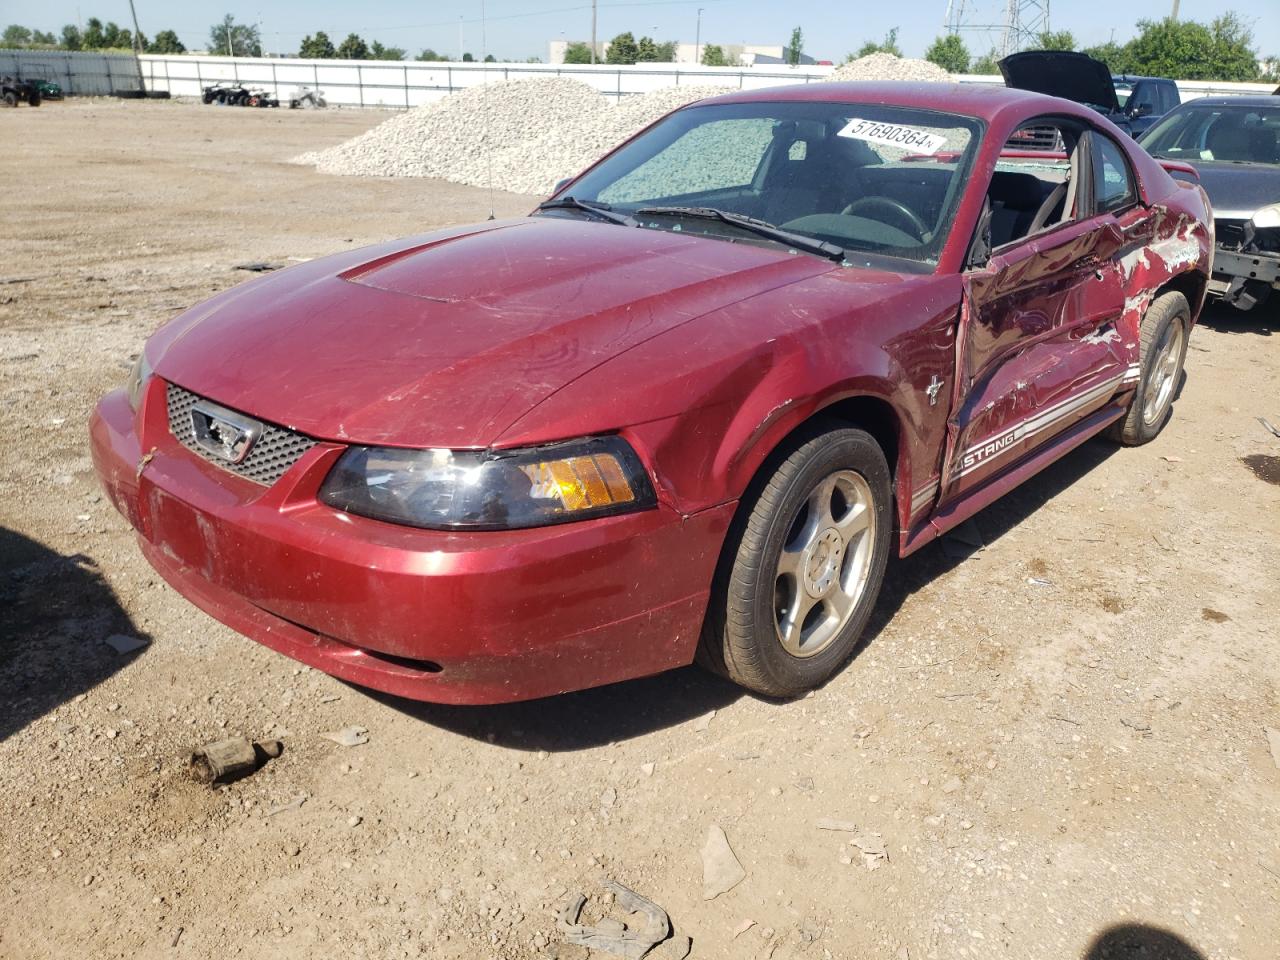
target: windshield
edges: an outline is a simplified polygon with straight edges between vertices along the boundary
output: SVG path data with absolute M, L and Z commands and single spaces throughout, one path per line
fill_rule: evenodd
M 1184 106 L 1165 117 L 1142 138 L 1141 143 L 1153 156 L 1170 159 L 1268 164 L 1280 164 L 1280 101 L 1275 106 L 1225 105 Z
M 777 102 L 696 106 L 676 112 L 597 165 L 564 192 L 566 196 L 634 217 L 642 228 L 679 231 L 726 241 L 786 246 L 814 253 L 823 242 L 844 251 L 849 261 L 888 256 L 920 265 L 937 264 L 980 137 L 981 123 L 974 119 L 929 111 L 861 104 Z M 747 217 L 812 242 L 803 246 L 753 232 L 731 220 Z M 544 215 L 589 216 L 585 211 L 562 205 Z M 712 211 L 728 213 L 728 219 L 706 215 Z
M 1118 106 L 1122 109 L 1126 106 L 1127 101 L 1133 90 L 1132 84 L 1126 81 L 1113 81 Z

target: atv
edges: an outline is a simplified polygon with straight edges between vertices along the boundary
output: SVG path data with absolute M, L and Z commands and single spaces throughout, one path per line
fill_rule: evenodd
M 241 84 L 224 81 L 220 81 L 209 86 L 204 87 L 202 93 L 203 104 L 232 105 L 240 105 L 248 101 L 249 91 Z
M 33 82 L 17 79 L 11 76 L 4 76 L 0 81 L 0 98 L 5 106 L 15 107 L 24 101 L 33 107 L 37 107 L 41 104 L 42 98 L 39 86 Z
M 248 89 L 246 99 L 242 101 L 242 105 L 253 107 L 265 108 L 270 107 L 279 107 L 279 100 L 271 96 L 266 89 L 259 87 L 253 87 Z
M 327 108 L 327 103 L 323 96 L 324 90 L 314 90 L 308 86 L 297 86 L 290 95 L 289 104 L 289 109 L 306 108 Z

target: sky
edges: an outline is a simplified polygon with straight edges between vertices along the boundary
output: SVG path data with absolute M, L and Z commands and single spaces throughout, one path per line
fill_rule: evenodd
M 367 0 L 358 4 L 345 0 L 176 0 L 135 0 L 139 23 L 146 36 L 172 28 L 189 49 L 208 45 L 209 27 L 227 11 L 243 22 L 258 23 L 268 52 L 294 53 L 305 34 L 323 29 L 337 45 L 350 32 L 408 50 L 411 57 L 427 46 L 456 58 L 462 49 L 479 57 L 483 49 L 502 59 L 547 58 L 547 42 L 558 39 L 587 39 L 590 35 L 590 0 L 485 0 L 482 36 L 481 0 Z M 879 39 L 896 26 L 904 54 L 919 57 L 942 28 L 947 0 L 902 0 L 896 3 L 842 0 L 599 0 L 597 36 L 603 41 L 624 30 L 658 39 L 694 42 L 700 8 L 703 43 L 786 44 L 795 25 L 803 28 L 807 55 L 838 62 L 868 39 Z M 1132 37 L 1137 20 L 1167 17 L 1173 0 L 1056 0 L 1052 5 L 1051 28 L 1070 30 L 1082 46 Z M 0 25 L 15 23 L 57 33 L 62 25 L 93 17 L 130 27 L 128 0 L 0 0 Z M 1280 54 L 1280 0 L 1180 0 L 1180 18 L 1208 21 L 1228 7 L 1236 9 L 1252 26 L 1260 55 Z M 1006 0 L 963 0 L 970 24 L 1000 23 Z M 991 46 L 991 33 L 964 34 L 975 56 Z

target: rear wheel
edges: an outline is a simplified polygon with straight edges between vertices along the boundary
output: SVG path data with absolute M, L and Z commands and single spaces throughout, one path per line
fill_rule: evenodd
M 881 586 L 893 529 L 890 473 L 882 451 L 869 433 L 829 422 L 806 433 L 758 491 L 735 531 L 717 577 L 699 656 L 701 663 L 754 691 L 768 696 L 793 697 L 824 682 L 849 659 L 867 622 Z
M 1184 294 L 1169 291 L 1151 303 L 1143 317 L 1140 329 L 1140 379 L 1126 416 L 1111 427 L 1110 436 L 1125 445 L 1134 446 L 1147 443 L 1159 434 L 1171 416 L 1172 404 L 1181 380 L 1190 326 L 1190 308 Z
M 3 102 L 6 107 L 17 107 L 18 103 L 17 95 L 11 91 L 6 91 L 3 95 Z

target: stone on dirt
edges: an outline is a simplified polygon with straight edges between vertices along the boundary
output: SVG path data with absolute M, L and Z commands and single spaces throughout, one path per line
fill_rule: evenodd
M 367 728 L 356 725 L 350 725 L 337 730 L 325 732 L 322 736 L 344 747 L 351 747 L 365 744 L 369 742 Z
M 704 900 L 712 900 L 736 886 L 746 877 L 746 872 L 733 852 L 723 828 L 713 823 L 708 829 L 707 837 L 701 852 L 703 867 Z

